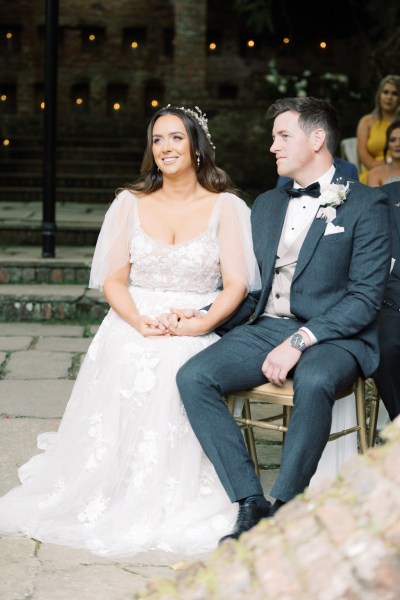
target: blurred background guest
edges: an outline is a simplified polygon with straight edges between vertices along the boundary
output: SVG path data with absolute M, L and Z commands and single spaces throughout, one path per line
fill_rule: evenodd
M 400 87 L 400 76 L 396 75 L 387 75 L 379 83 L 375 98 L 375 105 L 372 112 L 361 117 L 357 127 L 357 147 L 359 159 L 362 164 L 360 179 L 361 183 L 367 183 L 368 177 L 368 171 L 381 164 L 384 159 L 384 151 L 386 140 L 386 131 L 388 127 L 399 115 Z
M 378 328 L 380 351 L 380 363 L 374 378 L 381 398 L 391 420 L 400 414 L 400 181 L 384 185 L 382 189 L 388 196 L 390 203 L 392 246 L 392 267 L 385 291 L 383 306 L 378 317 Z M 381 427 L 378 421 L 378 429 Z
M 367 184 L 371 186 L 380 186 L 393 182 L 400 181 L 400 120 L 396 120 L 387 128 L 386 137 L 386 141 L 384 149 L 384 160 L 381 165 L 373 168 L 368 174 Z M 390 161 L 387 162 L 387 157 L 390 153 Z

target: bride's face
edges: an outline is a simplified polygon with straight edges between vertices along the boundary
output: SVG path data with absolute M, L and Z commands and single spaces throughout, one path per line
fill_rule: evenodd
M 156 120 L 153 128 L 152 143 L 152 151 L 155 162 L 164 175 L 173 175 L 188 170 L 194 170 L 191 157 L 189 137 L 181 119 L 175 115 L 165 115 Z

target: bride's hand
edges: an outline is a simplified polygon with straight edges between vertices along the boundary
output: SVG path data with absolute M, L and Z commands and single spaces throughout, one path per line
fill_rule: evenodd
M 141 335 L 145 337 L 156 336 L 168 336 L 171 334 L 166 327 L 156 319 L 154 319 L 146 315 L 137 315 L 133 323 L 133 325 Z
M 171 327 L 177 327 L 180 318 L 185 318 L 189 319 L 193 317 L 198 317 L 204 314 L 196 309 L 177 309 L 171 308 L 171 312 L 162 314 L 156 317 L 159 322 L 163 326 L 168 329 Z
M 172 323 L 172 318 L 168 329 L 172 335 L 185 336 L 196 336 L 205 334 L 207 331 L 203 320 L 207 313 L 192 309 L 177 309 L 171 308 L 171 316 L 175 316 L 175 319 Z

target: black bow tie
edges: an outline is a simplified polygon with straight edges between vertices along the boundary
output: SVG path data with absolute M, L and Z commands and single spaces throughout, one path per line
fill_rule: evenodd
M 286 193 L 291 197 L 299 197 L 305 195 L 317 198 L 321 195 L 319 182 L 315 182 L 304 188 L 299 188 L 289 187 L 285 188 Z

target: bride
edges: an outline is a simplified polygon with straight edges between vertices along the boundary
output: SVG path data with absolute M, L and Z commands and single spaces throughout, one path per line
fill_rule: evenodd
M 175 381 L 176 372 L 189 358 L 219 338 L 212 330 L 232 315 L 251 289 L 259 287 L 258 273 L 252 247 L 249 209 L 236 193 L 226 173 L 215 166 L 214 151 L 205 116 L 202 111 L 168 106 L 157 112 L 150 121 L 141 179 L 126 189 L 120 190 L 106 214 L 96 247 L 91 270 L 90 287 L 102 289 L 111 307 L 89 349 L 57 433 L 39 435 L 38 446 L 43 451 L 19 469 L 21 484 L 0 499 L 0 533 L 30 536 L 41 541 L 89 549 L 100 556 L 129 555 L 149 549 L 161 549 L 183 553 L 194 553 L 212 550 L 220 538 L 231 530 L 237 515 L 237 504 L 232 504 L 192 431 L 181 403 Z M 211 307 L 202 321 L 194 319 L 185 336 L 173 336 L 158 317 L 173 307 L 200 308 L 211 303 Z

